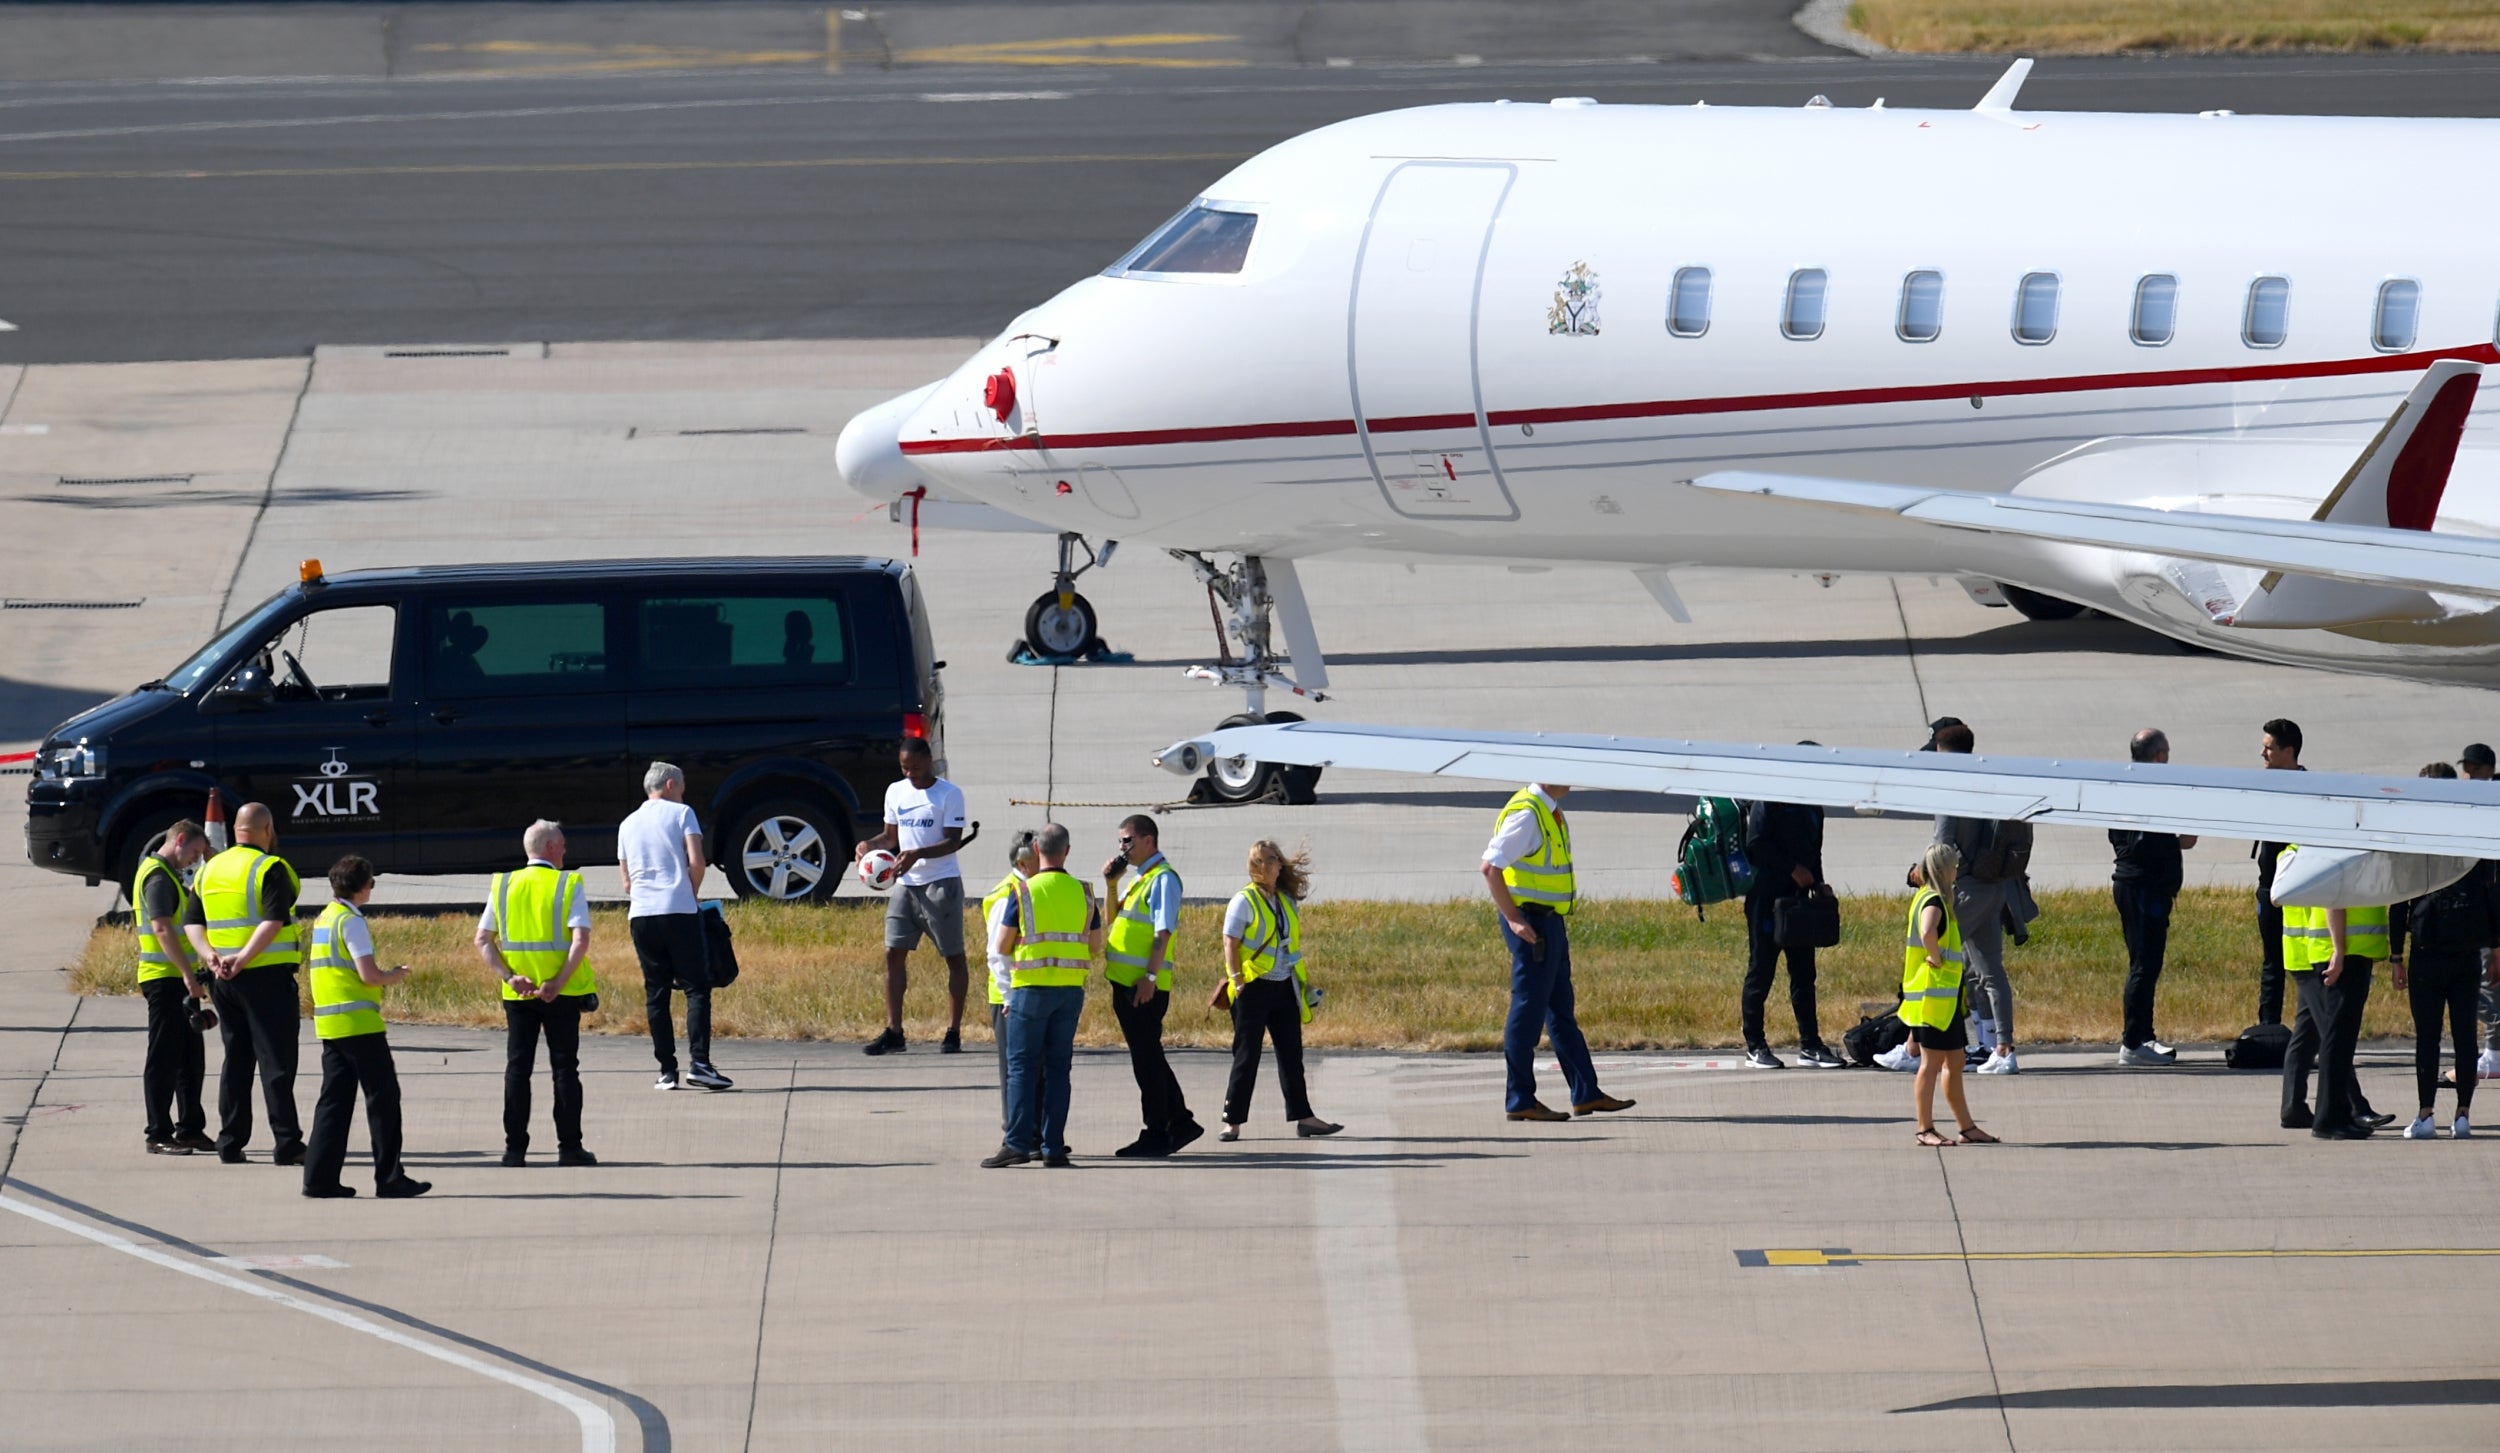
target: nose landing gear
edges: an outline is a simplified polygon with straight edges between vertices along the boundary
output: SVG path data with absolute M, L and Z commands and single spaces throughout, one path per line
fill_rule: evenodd
M 1053 588 L 1036 599 L 1027 610 L 1024 638 L 1010 649 L 1008 660 L 1017 662 L 1027 654 L 1047 660 L 1096 656 L 1105 649 L 1099 633 L 1099 619 L 1092 604 L 1074 589 L 1074 581 L 1087 570 L 1108 565 L 1119 542 L 1107 541 L 1097 552 L 1081 534 L 1065 531 L 1058 536 L 1058 552 Z
M 1215 665 L 1188 668 L 1188 677 L 1243 689 L 1247 710 L 1222 720 L 1218 728 L 1300 721 L 1297 712 L 1265 710 L 1265 695 L 1271 687 L 1314 701 L 1324 701 L 1325 667 L 1291 561 L 1244 555 L 1231 567 L 1219 567 L 1197 552 L 1173 550 L 1207 588 L 1217 625 L 1219 660 Z M 1213 759 L 1193 791 L 1193 800 L 1230 803 L 1280 799 L 1296 805 L 1314 802 L 1322 768 L 1234 758 Z M 1292 665 L 1302 672 L 1302 681 L 1284 672 L 1271 645 L 1271 631 L 1281 611 Z M 1237 660 L 1230 648 L 1232 639 L 1242 646 Z

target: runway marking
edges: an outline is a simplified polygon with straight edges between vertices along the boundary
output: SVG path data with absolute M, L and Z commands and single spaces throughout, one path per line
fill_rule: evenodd
M 1317 1273 L 1322 1286 L 1342 1453 L 1424 1453 L 1427 1448 L 1408 1293 L 1399 1255 L 1394 1173 L 1384 1166 L 1311 1169 Z M 1341 1082 L 1332 1074 L 1329 1092 L 1348 1121 L 1367 1135 L 1394 1135 L 1390 1074 L 1378 1065 L 1357 1066 L 1338 1061 L 1350 1071 Z
M 1094 52 L 1104 49 L 1131 49 L 1155 46 L 1191 46 L 1234 42 L 1241 38 L 1236 35 L 1180 32 L 1067 38 L 1050 40 L 966 44 L 895 52 L 895 63 L 1052 66 L 1117 66 L 1172 69 L 1238 68 L 1248 64 L 1242 59 L 1170 56 L 1103 55 Z
M 287 179 L 383 176 L 570 174 L 973 166 L 1239 162 L 1248 154 L 1235 152 L 1116 153 L 911 157 L 907 156 L 562 163 L 499 163 L 342 167 L 80 171 L 0 171 L 0 183 L 120 180 L 183 180 Z
M 9 332 L 18 331 L 17 325 L 4 319 L 0 319 L 0 332 Z
M 300 128 L 339 125 L 536 118 L 540 117 L 711 109 L 739 109 L 760 107 L 845 104 L 850 97 L 830 96 L 728 97 L 692 100 L 604 103 L 431 112 L 356 113 L 320 116 L 171 122 L 0 134 L 0 143 L 235 130 Z
M 488 1361 L 414 1337 L 345 1311 L 302 1299 L 270 1286 L 144 1245 L 114 1233 L 73 1220 L 8 1193 L 0 1192 L 1 1208 L 160 1267 L 295 1310 L 520 1389 L 564 1407 L 580 1424 L 582 1453 L 613 1453 L 617 1445 L 615 1422 L 604 1408 L 551 1382 L 517 1373 Z
M 2478 1258 L 2500 1257 L 2500 1248 L 2316 1248 L 2104 1251 L 1857 1253 L 1846 1248 L 1773 1248 L 1735 1251 L 1739 1265 L 1750 1268 L 1847 1267 L 1879 1263 L 1949 1262 L 1953 1263 L 2246 1260 L 2297 1259 Z
M 821 64 L 828 73 L 841 70 L 840 12 L 828 11 L 824 49 L 720 49 L 711 47 L 504 40 L 420 45 L 417 51 L 430 54 L 546 58 L 539 63 L 508 66 L 484 66 L 452 73 L 467 76 L 611 75 L 664 70 L 740 69 Z M 1000 42 L 981 42 L 894 51 L 884 58 L 889 65 L 1090 66 L 1171 69 L 1239 68 L 1249 64 L 1243 59 L 1176 55 L 1103 54 L 1169 47 L 1186 47 L 1237 42 L 1241 37 L 1232 34 L 1165 32 Z
M 266 1254 L 262 1255 L 224 1256 L 209 1258 L 213 1264 L 253 1270 L 346 1269 L 349 1263 L 321 1254 Z

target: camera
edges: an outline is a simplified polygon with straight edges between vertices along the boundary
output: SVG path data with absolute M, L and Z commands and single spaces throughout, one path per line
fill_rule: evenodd
M 205 1032 L 216 1027 L 219 1021 L 215 1010 L 197 997 L 185 999 L 185 1013 L 188 1024 L 196 1032 Z

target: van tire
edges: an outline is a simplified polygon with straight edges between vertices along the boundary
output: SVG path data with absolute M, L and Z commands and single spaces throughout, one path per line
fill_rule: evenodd
M 158 846 L 165 832 L 174 822 L 197 817 L 197 811 L 188 811 L 169 802 L 142 809 L 133 816 L 129 827 L 120 835 L 108 860 L 114 884 L 121 893 L 127 894 L 135 879 L 141 859 Z
M 850 868 L 851 838 L 843 816 L 820 797 L 785 792 L 757 800 L 737 810 L 722 841 L 725 854 L 716 860 L 739 898 L 789 902 L 823 902 L 831 900 Z M 759 861 L 750 868 L 751 854 Z

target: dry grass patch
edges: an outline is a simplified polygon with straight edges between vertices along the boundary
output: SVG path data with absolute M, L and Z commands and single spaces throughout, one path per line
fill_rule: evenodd
M 1311 906 L 1305 919 L 1314 981 L 1328 991 L 1310 1038 L 1320 1045 L 1425 1050 L 1496 1049 L 1507 1005 L 1508 965 L 1485 903 L 1330 902 Z M 1580 1020 L 1592 1043 L 1603 1048 L 1711 1048 L 1739 1044 L 1737 1002 L 1743 971 L 1741 917 L 1730 904 L 1699 924 L 1689 908 L 1655 901 L 1588 903 L 1571 923 Z M 743 976 L 715 998 L 715 1028 L 723 1036 L 866 1040 L 883 1024 L 882 917 L 874 903 L 815 909 L 740 902 L 731 909 Z M 2115 1041 L 2125 961 L 2114 912 L 2105 890 L 2048 894 L 2030 946 L 2010 951 L 2023 1043 Z M 2229 1039 L 2253 1019 L 2256 943 L 2246 890 L 2192 890 L 2179 900 L 2157 1012 L 2160 1031 L 2173 1042 Z M 470 949 L 473 918 L 375 918 L 381 959 L 417 967 L 409 982 L 385 994 L 392 1021 L 486 1027 L 502 1023 L 494 983 Z M 1898 980 L 1903 899 L 1876 896 L 1846 902 L 1844 944 L 1821 955 L 1819 1000 L 1834 1041 L 1867 1001 L 1891 1002 Z M 1167 1027 L 1173 1043 L 1228 1044 L 1229 1021 L 1204 1006 L 1216 972 L 1220 908 L 1196 905 L 1185 912 L 1177 1001 Z M 594 912 L 593 964 L 601 974 L 603 1010 L 587 1022 L 595 1032 L 643 1033 L 640 984 L 621 909 Z M 79 993 L 131 993 L 134 941 L 127 928 L 98 928 L 71 976 Z M 925 951 L 915 956 L 907 1029 L 915 1040 L 934 1039 L 944 1028 L 944 967 Z M 2404 1004 L 2382 984 L 2372 998 L 2369 1034 L 2410 1033 Z M 1080 1042 L 1117 1044 L 1117 1028 L 1098 988 L 1089 994 Z M 988 1038 L 977 960 L 966 1036 Z M 1775 989 L 1769 1018 L 1775 1040 L 1791 1039 L 1784 983 Z
M 2500 4 L 2493 0 L 1859 0 L 1848 10 L 1850 27 L 1892 49 L 1911 52 L 2017 52 L 2036 55 L 2096 55 L 2130 51 L 2419 50 L 2468 52 L 2500 50 Z

